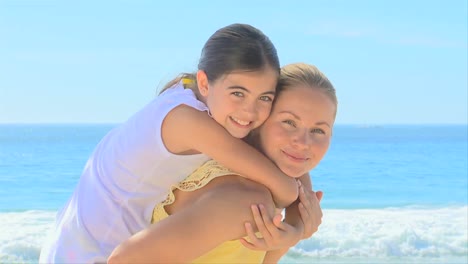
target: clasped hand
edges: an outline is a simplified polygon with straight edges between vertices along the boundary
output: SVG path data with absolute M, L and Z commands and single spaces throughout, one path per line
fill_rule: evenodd
M 286 216 L 283 221 L 281 214 L 276 214 L 272 219 L 269 215 L 264 205 L 260 204 L 251 206 L 253 217 L 261 237 L 258 238 L 251 223 L 246 223 L 245 228 L 249 241 L 241 237 L 240 241 L 244 246 L 252 250 L 270 251 L 293 246 L 298 243 L 301 239 L 306 239 L 311 237 L 318 229 L 323 215 L 320 206 L 320 202 L 323 196 L 323 192 L 319 191 L 315 192 L 311 190 L 306 190 L 298 179 L 299 191 L 299 196 L 298 200 L 286 209 Z M 299 213 L 300 218 L 296 217 Z

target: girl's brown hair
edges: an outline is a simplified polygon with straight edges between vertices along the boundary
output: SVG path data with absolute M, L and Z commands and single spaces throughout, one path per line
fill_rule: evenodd
M 206 74 L 210 82 L 216 80 L 226 74 L 237 71 L 255 71 L 264 69 L 270 67 L 280 72 L 280 65 L 276 50 L 269 38 L 258 29 L 252 26 L 245 24 L 232 24 L 216 31 L 208 40 L 203 47 L 198 65 L 198 70 L 203 70 Z M 182 80 L 185 87 L 193 90 L 197 94 L 196 74 L 192 73 L 182 73 L 164 86 L 161 93 Z

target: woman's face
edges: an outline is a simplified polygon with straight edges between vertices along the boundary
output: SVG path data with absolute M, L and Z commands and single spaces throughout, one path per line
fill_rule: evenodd
M 330 144 L 331 137 L 335 116 L 336 106 L 333 102 L 324 92 L 319 89 L 310 87 L 305 86 L 291 87 L 282 92 L 277 98 L 270 116 L 263 125 L 259 128 L 260 142 L 260 146 L 263 152 L 286 174 L 292 177 L 299 177 L 311 170 L 318 164 L 325 154 Z

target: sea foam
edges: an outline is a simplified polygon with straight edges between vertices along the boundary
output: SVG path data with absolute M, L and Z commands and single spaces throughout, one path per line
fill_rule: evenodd
M 363 259 L 373 259 L 372 262 L 389 263 L 402 263 L 407 262 L 418 263 L 468 263 L 468 207 L 450 207 L 434 209 L 410 208 L 367 209 L 347 210 L 324 210 L 323 222 L 318 232 L 309 239 L 302 241 L 289 251 L 288 257 L 303 259 L 308 256 L 310 260 L 332 260 L 331 263 L 341 262 L 345 263 L 351 259 L 356 263 Z
M 373 263 L 394 263 L 403 258 L 402 262 L 446 263 L 467 263 L 468 257 L 468 206 L 461 207 L 429 208 L 399 208 L 342 210 L 334 209 L 324 209 L 323 222 L 318 232 L 308 239 L 302 241 L 289 251 L 288 255 L 281 261 L 282 263 L 314 261 L 320 263 L 357 263 L 371 259 Z M 41 246 L 52 227 L 56 212 L 46 211 L 26 211 L 18 212 L 0 213 L 0 263 L 18 262 L 29 263 L 37 263 Z

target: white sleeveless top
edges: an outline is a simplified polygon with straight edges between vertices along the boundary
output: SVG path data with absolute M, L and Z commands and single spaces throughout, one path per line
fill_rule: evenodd
M 41 251 L 39 263 L 86 263 L 105 262 L 115 247 L 137 232 L 147 228 L 150 224 L 153 210 L 156 204 L 164 200 L 173 185 L 183 180 L 191 173 L 209 159 L 205 154 L 188 155 L 173 155 L 165 148 L 161 136 L 161 126 L 166 115 L 178 105 L 185 104 L 201 111 L 208 111 L 206 105 L 197 100 L 192 90 L 183 88 L 182 83 L 165 91 L 127 121 L 107 134 L 97 146 L 87 163 L 71 198 L 65 206 L 57 215 L 55 229 Z

